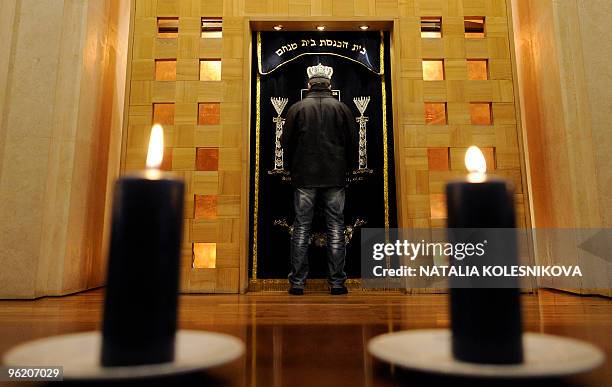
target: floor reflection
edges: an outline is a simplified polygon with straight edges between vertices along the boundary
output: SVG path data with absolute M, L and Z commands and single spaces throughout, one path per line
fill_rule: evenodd
M 116 385 L 177 385 L 265 387 L 290 386 L 427 386 L 440 385 L 465 386 L 489 386 L 492 382 L 460 378 L 446 378 L 402 370 L 371 358 L 366 351 L 367 343 L 372 337 L 386 332 L 411 329 L 448 327 L 447 299 L 445 294 L 406 295 L 397 293 L 353 292 L 347 296 L 333 297 L 323 293 L 294 297 L 281 293 L 238 295 L 185 295 L 180 298 L 180 328 L 216 331 L 237 336 L 245 342 L 247 349 L 244 357 L 230 364 L 203 372 L 174 377 L 133 382 L 123 381 L 112 383 Z M 607 365 L 589 374 L 563 380 L 541 380 L 533 382 L 539 387 L 551 385 L 600 386 L 603 380 L 612 380 L 611 360 L 612 356 L 612 300 L 596 297 L 579 297 L 559 292 L 542 291 L 539 295 L 522 295 L 525 330 L 558 334 L 580 338 L 602 346 L 607 354 Z M 72 296 L 31 301 L 0 301 L 0 353 L 17 343 L 40 337 L 100 328 L 103 292 L 96 290 Z M 519 385 L 511 381 L 495 381 L 494 386 Z

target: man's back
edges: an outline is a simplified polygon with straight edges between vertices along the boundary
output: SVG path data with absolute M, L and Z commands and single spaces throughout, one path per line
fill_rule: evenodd
M 283 131 L 283 142 L 285 166 L 291 173 L 293 185 L 297 187 L 337 187 L 346 185 L 346 173 L 356 161 L 357 157 L 358 138 L 355 126 L 355 119 L 347 106 L 334 98 L 329 89 L 316 89 L 310 91 L 303 100 L 295 104 L 289 109 Z
M 344 285 L 347 277 L 344 271 L 346 253 L 344 216 L 346 173 L 357 160 L 358 139 L 355 126 L 355 119 L 347 106 L 333 98 L 331 92 L 331 78 L 333 74 L 333 68 L 320 64 L 307 68 L 309 93 L 305 99 L 295 104 L 289 109 L 283 130 L 282 139 L 284 158 L 284 167 L 290 171 L 294 190 L 294 206 L 295 214 L 291 239 L 291 270 L 288 277 L 291 286 L 288 293 L 302 296 L 308 272 L 308 261 L 307 254 L 316 201 L 322 202 L 327 238 L 326 243 L 328 259 L 328 280 L 331 295 L 341 295 L 349 292 Z

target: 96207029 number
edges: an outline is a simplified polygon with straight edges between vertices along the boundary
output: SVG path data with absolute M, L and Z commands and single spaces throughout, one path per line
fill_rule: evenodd
M 56 367 L 43 367 L 27 366 L 17 367 L 5 366 L 0 380 L 4 381 L 17 380 L 44 381 L 54 380 L 56 381 L 63 380 L 63 367 L 58 366 Z

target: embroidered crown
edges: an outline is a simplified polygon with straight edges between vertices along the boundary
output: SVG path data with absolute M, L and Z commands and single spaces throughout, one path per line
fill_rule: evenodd
M 315 78 L 325 78 L 331 80 L 331 78 L 333 74 L 333 68 L 328 66 L 325 66 L 320 63 L 318 65 L 309 67 L 307 69 L 308 78 L 310 79 Z

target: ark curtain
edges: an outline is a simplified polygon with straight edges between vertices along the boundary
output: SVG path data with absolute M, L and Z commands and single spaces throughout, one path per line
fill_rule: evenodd
M 350 227 L 364 220 L 364 225 L 356 227 L 348 245 L 345 270 L 350 278 L 360 278 L 360 227 L 396 227 L 396 205 L 395 196 L 391 92 L 389 73 L 389 37 L 384 33 L 383 40 L 385 49 L 384 62 L 384 75 L 377 74 L 360 63 L 341 56 L 316 53 L 300 56 L 279 66 L 273 71 L 264 75 L 258 73 L 257 35 L 253 38 L 252 88 L 251 147 L 250 151 L 251 179 L 250 217 L 250 274 L 258 279 L 286 279 L 289 270 L 290 248 L 290 227 L 293 221 L 293 188 L 282 173 L 274 173 L 276 126 L 274 120 L 278 115 L 271 98 L 287 98 L 288 102 L 280 115 L 284 118 L 290 106 L 302 98 L 307 82 L 306 68 L 320 63 L 333 68 L 332 89 L 337 90 L 341 101 L 349 107 L 356 118 L 361 115 L 353 99 L 357 97 L 369 97 L 370 101 L 364 113 L 367 118 L 367 166 L 371 173 L 355 175 L 347 187 L 345 213 L 345 224 Z M 323 235 L 325 228 L 319 204 L 313 223 L 313 240 L 309 249 L 310 278 L 326 278 L 327 272 L 325 241 L 318 237 Z M 383 80 L 385 84 L 386 126 L 383 119 Z M 387 162 L 385 167 L 385 129 L 387 142 Z M 321 39 L 325 39 L 325 33 L 321 33 Z M 256 103 L 259 96 L 259 111 Z

